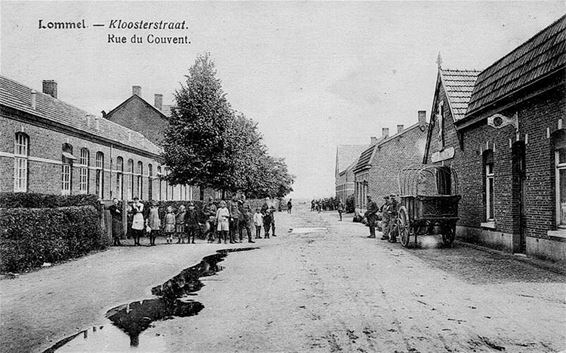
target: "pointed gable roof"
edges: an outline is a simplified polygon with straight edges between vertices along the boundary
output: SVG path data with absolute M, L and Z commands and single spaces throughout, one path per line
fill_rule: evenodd
M 367 148 L 367 145 L 338 145 L 337 148 L 336 171 L 339 173 L 343 172 L 346 169 L 357 159 L 362 151 Z
M 121 108 L 129 103 L 129 102 L 133 100 L 137 100 L 141 102 L 147 107 L 151 110 L 152 110 L 158 113 L 160 117 L 164 118 L 163 119 L 168 121 L 168 116 L 170 116 L 170 112 L 168 115 L 158 109 L 152 105 L 136 94 L 134 94 L 131 96 L 123 102 L 106 114 L 106 118 L 108 119 L 117 111 Z M 170 110 L 171 106 L 167 106 Z
M 439 71 L 441 81 L 448 100 L 453 119 L 455 122 L 461 120 L 465 116 L 475 83 L 480 72 L 479 70 L 463 70 L 441 69 Z
M 564 69 L 566 62 L 566 14 L 552 24 L 544 29 L 521 45 L 480 73 L 476 82 L 469 104 L 466 117 L 474 114 L 491 104 L 496 102 L 545 77 Z
M 94 115 L 83 110 L 66 103 L 47 94 L 36 91 L 36 106 L 34 110 L 31 105 L 31 95 L 32 89 L 5 77 L 0 75 L 0 105 L 15 109 L 46 120 L 72 128 L 96 137 L 106 139 L 156 155 L 161 153 L 161 148 L 151 142 L 138 132 L 131 130 L 111 121 L 101 118 L 97 118 L 98 124 L 97 128 Z M 87 116 L 93 116 L 91 121 L 87 120 Z

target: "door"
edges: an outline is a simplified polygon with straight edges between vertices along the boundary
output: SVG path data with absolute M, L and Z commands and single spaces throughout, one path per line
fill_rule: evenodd
M 518 141 L 513 146 L 512 152 L 513 184 L 513 211 L 514 224 L 513 229 L 517 239 L 514 239 L 514 247 L 513 251 L 516 253 L 526 253 L 526 241 L 525 196 L 525 178 L 526 174 L 525 169 L 525 145 L 523 141 Z

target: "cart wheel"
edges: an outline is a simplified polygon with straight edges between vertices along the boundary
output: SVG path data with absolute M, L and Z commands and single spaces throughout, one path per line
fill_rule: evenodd
M 410 235 L 410 227 L 405 207 L 401 207 L 399 210 L 398 215 L 398 226 L 400 241 L 403 247 L 408 247 Z
M 445 246 L 450 247 L 452 246 L 454 239 L 455 241 L 456 225 L 454 224 L 450 224 L 452 225 L 447 226 L 443 232 L 442 237 L 443 242 Z

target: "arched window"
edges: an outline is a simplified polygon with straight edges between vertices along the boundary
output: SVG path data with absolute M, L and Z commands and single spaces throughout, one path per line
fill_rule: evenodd
M 89 170 L 89 166 L 90 154 L 88 148 L 81 148 L 80 153 L 79 164 L 81 165 L 79 171 L 79 191 L 82 193 L 88 193 Z
M 73 154 L 73 147 L 68 143 L 64 143 L 62 147 L 62 162 L 61 185 L 61 190 L 63 195 L 71 195 L 72 177 L 72 162 L 77 159 Z
M 116 193 L 115 197 L 120 199 L 124 199 L 123 188 L 123 179 L 124 165 L 123 158 L 121 157 L 117 157 L 116 168 L 117 175 L 116 178 Z
M 152 164 L 148 164 L 148 200 L 152 200 L 153 198 L 153 168 Z
M 102 199 L 104 198 L 104 156 L 103 152 L 97 152 L 96 155 L 96 159 L 95 163 L 96 173 L 95 181 L 96 187 L 96 193 L 99 198 Z
M 133 199 L 134 191 L 134 161 L 131 159 L 129 159 L 128 162 L 128 170 L 130 181 L 128 187 L 128 192 L 127 196 L 129 200 Z
M 161 180 L 162 174 L 162 170 L 161 166 L 157 166 L 157 174 L 159 186 L 159 194 L 158 198 L 160 201 L 165 199 L 164 198 L 162 194 L 163 190 L 162 187 L 163 181 Z
M 555 156 L 555 169 L 556 167 L 555 176 L 556 202 L 556 222 L 557 226 L 566 226 L 566 131 L 563 130 L 556 133 L 553 137 Z
M 141 199 L 142 199 L 143 183 L 143 164 L 140 160 L 137 164 L 137 196 Z
M 494 165 L 493 150 L 488 150 L 483 153 L 484 186 L 485 188 L 484 194 L 485 215 L 486 222 L 490 222 L 494 220 Z
M 26 133 L 18 132 L 15 136 L 14 157 L 15 155 L 14 174 L 14 192 L 27 192 L 28 180 L 28 168 L 29 146 L 29 137 Z

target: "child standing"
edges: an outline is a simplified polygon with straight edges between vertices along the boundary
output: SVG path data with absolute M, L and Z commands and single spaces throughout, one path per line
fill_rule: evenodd
M 164 222 L 164 230 L 167 236 L 167 243 L 172 243 L 173 241 L 173 235 L 175 232 L 175 226 L 176 218 L 174 212 L 173 214 L 173 209 L 170 205 L 168 208 L 167 206 L 167 214 L 165 215 Z
M 222 200 L 219 205 L 219 207 L 216 213 L 217 230 L 219 233 L 218 243 L 221 243 L 222 238 L 224 239 L 224 243 L 228 242 L 227 241 L 227 237 L 229 230 L 229 226 L 230 212 L 226 206 L 226 202 Z M 234 243 L 231 239 L 229 243 Z
M 256 211 L 254 215 L 253 216 L 253 222 L 255 226 L 256 234 L 256 239 L 261 239 L 261 230 L 263 222 L 263 216 L 261 212 L 260 213 L 260 208 L 256 208 Z
M 179 207 L 179 211 L 176 216 L 176 231 L 178 238 L 177 244 L 182 243 L 184 243 L 185 225 L 185 219 L 186 213 L 184 204 Z
M 159 235 L 160 230 L 161 226 L 161 222 L 159 216 L 158 202 L 153 201 L 150 208 L 148 218 L 146 224 L 149 229 L 148 229 L 150 241 L 150 246 L 155 246 L 155 239 L 157 235 Z

